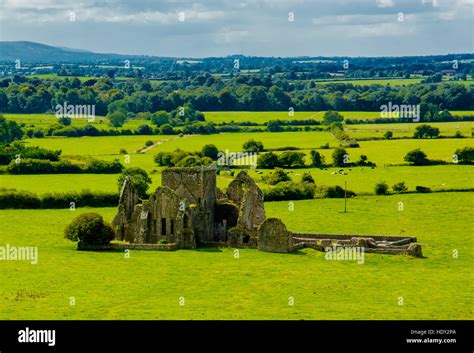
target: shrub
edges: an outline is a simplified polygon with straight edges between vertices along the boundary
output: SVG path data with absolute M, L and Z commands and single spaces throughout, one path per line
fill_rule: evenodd
M 393 132 L 391 131 L 386 131 L 384 134 L 384 138 L 388 140 L 392 139 L 393 137 Z
M 203 147 L 201 151 L 201 152 L 203 156 L 208 157 L 212 160 L 217 160 L 219 152 L 218 148 L 214 145 L 212 144 L 208 144 L 204 146 Z
M 262 142 L 260 141 L 256 141 L 253 139 L 251 139 L 249 140 L 243 144 L 243 151 L 246 152 L 260 152 L 264 151 L 264 147 Z
M 271 152 L 269 152 L 263 154 L 259 156 L 257 162 L 257 166 L 260 168 L 272 169 L 279 166 L 279 162 L 278 157 L 275 153 Z
M 405 182 L 401 182 L 394 184 L 392 187 L 393 191 L 399 193 L 406 192 L 407 190 L 407 186 L 406 188 Z
M 302 175 L 301 182 L 306 183 L 316 184 L 315 183 L 315 182 L 313 178 L 310 173 L 306 172 Z
M 427 193 L 431 192 L 431 189 L 427 187 L 421 186 L 416 186 L 415 188 L 418 193 Z
M 416 166 L 420 166 L 429 164 L 429 160 L 427 159 L 427 155 L 422 151 L 420 149 L 416 149 L 407 153 L 404 158 L 405 161 L 411 163 Z
M 69 117 L 63 116 L 58 119 L 58 122 L 62 125 L 66 126 L 70 126 L 71 124 L 71 118 Z
M 418 138 L 422 139 L 425 138 L 433 138 L 438 137 L 440 133 L 439 129 L 426 124 L 421 124 L 423 125 L 419 125 L 415 128 L 414 137 L 414 138 Z
M 140 125 L 135 131 L 135 134 L 138 135 L 153 135 L 153 131 L 151 127 L 149 125 L 143 124 L 144 125 Z
M 128 152 L 123 148 L 122 147 L 119 151 L 120 154 L 127 154 Z
M 0 209 L 17 209 L 21 208 L 36 209 L 41 208 L 41 202 L 40 198 L 36 195 L 28 192 L 20 191 L 21 192 L 13 191 L 8 191 L 4 192 L 0 192 Z
M 63 161 L 53 162 L 48 160 L 32 159 L 21 159 L 21 163 L 15 163 L 15 160 L 11 161 L 7 168 L 7 172 L 13 174 L 53 174 L 57 173 L 61 174 L 72 173 L 81 173 L 82 169 L 80 165 L 72 163 L 68 161 Z
M 383 181 L 376 184 L 374 190 L 375 188 L 375 194 L 378 195 L 384 195 L 388 194 L 388 190 L 389 188 L 386 182 Z
M 145 142 L 145 146 L 147 146 L 148 147 L 153 145 L 155 143 L 153 141 L 149 140 Z
M 84 213 L 76 217 L 65 229 L 65 238 L 66 238 L 72 241 L 79 241 L 88 244 L 95 244 L 106 245 L 110 243 L 110 241 L 114 239 L 114 232 L 110 225 L 105 222 L 100 214 L 90 212 L 92 213 Z
M 274 187 L 264 191 L 264 195 L 265 201 L 275 201 L 294 200 L 313 199 L 314 196 L 315 184 L 305 183 L 283 182 L 285 183 L 280 183 Z
M 112 161 L 97 160 L 93 159 L 88 161 L 82 171 L 86 173 L 99 174 L 112 174 L 121 173 L 123 169 L 122 165 L 117 158 Z
M 265 176 L 264 177 L 264 181 L 269 184 L 271 185 L 275 185 L 279 183 L 284 182 L 291 181 L 291 179 L 288 175 L 283 169 L 279 168 L 275 168 L 275 170 L 269 174 Z
M 160 126 L 160 134 L 165 135 L 172 135 L 174 134 L 174 130 L 172 126 L 169 124 L 164 124 Z
M 305 154 L 301 152 L 295 152 L 288 151 L 281 153 L 278 157 L 278 166 L 280 167 L 291 168 L 295 168 L 304 167 L 304 160 Z
M 329 110 L 325 112 L 323 116 L 323 124 L 329 124 L 337 122 L 342 122 L 344 119 L 342 115 L 336 111 Z
M 455 155 L 457 155 L 458 161 L 459 163 L 464 164 L 473 164 L 474 162 L 474 148 L 472 147 L 465 147 L 462 149 L 458 149 L 455 151 Z
M 319 198 L 345 198 L 345 193 L 348 198 L 356 196 L 355 192 L 348 190 L 346 191 L 341 187 L 337 185 L 335 186 L 322 186 L 317 188 L 316 192 Z

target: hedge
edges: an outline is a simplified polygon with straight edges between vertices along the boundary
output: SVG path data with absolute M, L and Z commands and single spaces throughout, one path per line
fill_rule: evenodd
M 118 205 L 119 195 L 114 193 L 92 192 L 88 190 L 83 190 L 79 192 L 57 193 L 49 193 L 42 196 L 39 196 L 33 193 L 22 191 L 10 191 L 0 192 L 0 209 L 48 209 L 71 208 L 71 202 L 74 202 L 74 207 L 112 207 Z

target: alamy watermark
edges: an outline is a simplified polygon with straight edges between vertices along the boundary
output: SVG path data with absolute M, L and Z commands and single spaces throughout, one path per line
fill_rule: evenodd
M 257 165 L 257 160 L 258 152 L 230 152 L 227 148 L 224 153 L 223 151 L 218 152 L 217 166 L 229 166 L 233 165 L 238 166 L 249 166 L 255 168 Z
M 387 104 L 381 105 L 380 108 L 381 111 L 380 116 L 382 118 L 392 118 L 409 119 L 413 119 L 413 122 L 420 122 L 420 105 L 408 105 L 404 104 L 400 105 L 398 104 L 394 104 L 393 105 L 391 101 Z
M 358 264 L 364 264 L 364 247 L 359 247 L 341 246 L 333 245 L 335 246 L 325 248 L 325 260 L 338 260 L 343 261 L 341 260 L 352 261 L 357 261 Z
M 95 120 L 95 105 L 85 105 L 87 104 L 80 105 L 68 104 L 68 102 L 64 102 L 63 105 L 59 104 L 55 106 L 56 113 L 55 114 L 58 119 L 63 117 L 67 117 L 73 119 L 86 119 L 91 122 Z
M 0 261 L 29 261 L 33 264 L 38 264 L 38 247 L 21 247 L 11 246 L 9 243 L 4 246 L 0 246 Z

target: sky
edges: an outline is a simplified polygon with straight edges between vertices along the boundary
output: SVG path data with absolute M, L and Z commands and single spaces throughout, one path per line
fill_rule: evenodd
M 169 0 L 0 0 L 0 40 L 14 41 L 23 40 L 64 47 L 89 50 L 93 52 L 182 57 L 197 57 L 224 56 L 236 54 L 281 57 L 304 56 L 395 56 L 426 55 L 474 52 L 474 0 L 225 0 L 191 1 Z

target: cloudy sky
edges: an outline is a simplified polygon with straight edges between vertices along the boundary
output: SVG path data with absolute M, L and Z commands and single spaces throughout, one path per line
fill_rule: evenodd
M 185 1 L 174 0 L 0 0 L 0 40 L 29 40 L 51 45 L 113 53 L 189 57 L 224 56 L 234 54 L 265 56 L 391 56 L 457 53 L 474 53 L 474 0 L 220 0 Z

